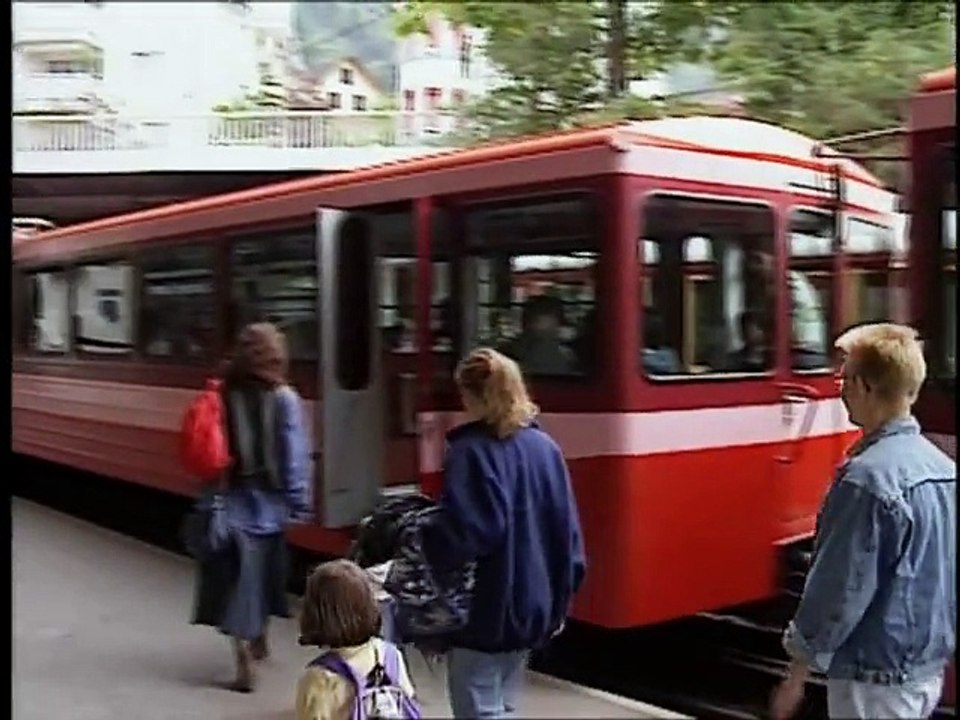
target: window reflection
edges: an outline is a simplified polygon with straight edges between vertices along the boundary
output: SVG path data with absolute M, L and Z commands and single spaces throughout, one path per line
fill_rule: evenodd
M 134 295 L 134 275 L 133 266 L 125 263 L 86 265 L 77 269 L 72 287 L 74 295 L 76 344 L 80 351 L 93 354 L 122 354 L 132 352 L 134 345 L 133 299 Z
M 799 209 L 791 211 L 789 223 L 789 252 L 788 285 L 790 293 L 791 331 L 791 363 L 794 370 L 818 370 L 832 367 L 830 345 L 830 322 L 834 282 L 833 257 L 834 216 L 827 212 Z
M 465 332 L 468 348 L 483 345 L 494 347 L 517 360 L 527 374 L 534 376 L 558 376 L 583 374 L 591 369 L 594 351 L 596 246 L 590 207 L 585 197 L 559 199 L 539 199 L 475 209 L 467 217 L 469 257 L 465 269 L 465 294 L 468 320 Z
M 314 360 L 318 357 L 319 335 L 317 322 L 318 288 L 315 248 L 316 240 L 313 227 L 299 231 L 295 230 L 277 232 L 262 238 L 240 241 L 233 247 L 233 316 L 228 336 L 232 339 L 244 324 L 259 321 L 268 321 L 277 325 L 286 335 L 291 360 Z
M 29 315 L 29 347 L 35 351 L 47 353 L 64 353 L 70 350 L 69 276 L 65 271 L 37 272 L 28 278 L 31 293 Z
M 209 247 L 182 247 L 171 249 L 152 257 L 145 258 L 143 266 L 141 317 L 141 333 L 143 352 L 150 357 L 179 358 L 194 360 L 208 357 L 214 348 L 216 324 L 215 320 L 216 304 L 214 283 L 213 250 Z
M 653 195 L 644 209 L 644 233 L 639 251 L 641 256 L 640 278 L 643 303 L 641 365 L 646 374 L 653 377 L 706 374 L 764 372 L 772 367 L 773 357 L 773 249 L 774 227 L 772 210 L 764 206 L 669 195 Z
M 942 312 L 941 325 L 943 336 L 940 364 L 942 376 L 953 380 L 956 376 L 957 311 L 956 284 L 956 261 L 957 257 L 956 222 L 955 148 L 951 147 L 946 149 L 946 176 L 943 190 L 941 215 L 942 277 L 941 302 Z

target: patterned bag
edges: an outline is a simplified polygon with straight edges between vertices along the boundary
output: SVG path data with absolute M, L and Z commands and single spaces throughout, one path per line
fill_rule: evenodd
M 468 620 L 475 574 L 475 563 L 470 563 L 462 568 L 447 572 L 435 572 L 428 563 L 423 551 L 422 530 L 438 510 L 434 507 L 410 513 L 400 529 L 399 551 L 384 582 L 384 589 L 397 600 L 395 612 L 396 631 L 403 640 L 415 643 L 448 635 L 464 627 Z

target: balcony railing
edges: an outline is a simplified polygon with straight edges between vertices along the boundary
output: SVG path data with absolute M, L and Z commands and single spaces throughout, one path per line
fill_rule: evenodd
M 289 111 L 158 118 L 128 117 L 118 115 L 18 116 L 13 117 L 13 146 L 16 153 L 91 151 L 95 152 L 233 147 L 291 149 L 450 145 L 444 138 L 457 128 L 457 117 L 448 113 L 365 112 L 345 113 Z

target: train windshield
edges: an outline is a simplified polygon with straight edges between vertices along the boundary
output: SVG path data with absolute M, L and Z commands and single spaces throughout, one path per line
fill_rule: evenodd
M 476 206 L 466 214 L 467 256 L 464 268 L 464 334 L 466 349 L 484 345 L 493 347 L 515 359 L 529 376 L 573 376 L 586 374 L 592 365 L 597 237 L 590 196 L 583 194 L 543 197 Z
M 956 295 L 956 261 L 957 255 L 956 232 L 956 222 L 957 202 L 956 198 L 955 145 L 945 149 L 944 180 L 941 192 L 940 222 L 941 228 L 942 280 L 941 303 L 942 310 L 941 325 L 943 337 L 940 356 L 940 374 L 944 379 L 954 382 L 956 377 L 956 368 L 955 364 L 957 336 L 956 324 L 957 320 Z

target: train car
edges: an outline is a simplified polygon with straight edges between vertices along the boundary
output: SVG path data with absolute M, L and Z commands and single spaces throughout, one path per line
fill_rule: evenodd
M 910 220 L 910 314 L 912 323 L 920 332 L 928 348 L 928 380 L 923 387 L 915 409 L 916 415 L 928 437 L 956 459 L 956 366 L 957 316 L 956 277 L 957 250 L 956 229 L 957 198 L 956 190 L 956 72 L 954 67 L 922 78 L 918 92 L 910 99 L 908 130 L 910 174 L 909 200 Z M 944 703 L 955 707 L 956 670 L 950 667 L 944 694 Z
M 315 443 L 317 522 L 290 530 L 291 542 L 325 554 L 344 551 L 355 523 L 371 509 L 386 486 L 414 483 L 433 493 L 440 482 L 445 432 L 462 418 L 451 376 L 457 359 L 480 342 L 512 351 L 526 371 L 545 426 L 558 440 L 570 464 L 591 567 L 573 616 L 609 628 L 634 627 L 771 597 L 778 593 L 783 552 L 813 533 L 815 515 L 834 467 L 855 435 L 837 394 L 830 340 L 848 320 L 845 277 L 855 217 L 882 232 L 894 227 L 894 197 L 854 161 L 813 157 L 814 141 L 774 126 L 740 119 L 699 117 L 630 123 L 429 156 L 332 176 L 267 186 L 54 230 L 15 245 L 13 441 L 14 451 L 182 494 L 196 490 L 177 465 L 176 436 L 182 411 L 245 321 L 265 318 L 280 324 L 290 339 L 292 379 L 304 397 Z M 527 301 L 551 295 L 563 310 L 559 322 L 537 341 L 559 344 L 552 365 L 530 355 L 520 320 Z
M 14 242 L 31 236 L 39 232 L 55 229 L 56 225 L 50 221 L 40 218 L 20 216 L 12 218 L 12 238 Z

